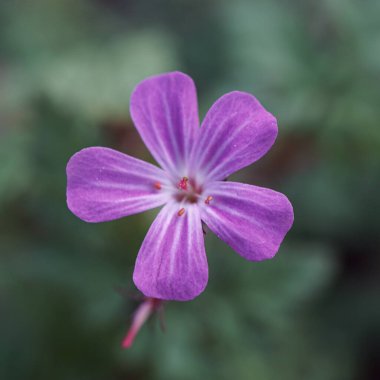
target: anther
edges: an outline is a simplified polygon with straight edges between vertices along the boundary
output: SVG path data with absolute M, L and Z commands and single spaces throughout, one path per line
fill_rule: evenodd
M 188 179 L 189 181 L 188 177 L 183 177 L 178 184 L 178 188 L 182 190 L 187 190 Z
M 210 203 L 213 199 L 213 197 L 212 196 L 208 196 L 205 201 L 205 204 L 209 205 Z
M 155 189 L 160 190 L 162 189 L 161 183 L 157 181 L 157 182 L 154 183 L 154 185 Z
M 182 216 L 185 212 L 185 209 L 183 208 L 181 208 L 178 212 L 178 216 Z

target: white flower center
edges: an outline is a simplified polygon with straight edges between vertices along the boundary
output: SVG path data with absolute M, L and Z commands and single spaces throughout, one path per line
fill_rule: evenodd
M 177 183 L 172 185 L 170 192 L 175 201 L 179 204 L 178 216 L 184 215 L 186 210 L 186 205 L 192 204 L 196 204 L 203 201 L 206 205 L 210 205 L 210 204 L 213 199 L 212 195 L 205 195 L 204 186 L 198 182 L 194 178 L 183 176 L 185 177 L 180 178 Z M 153 185 L 156 190 L 161 191 L 163 188 L 161 182 L 157 181 Z

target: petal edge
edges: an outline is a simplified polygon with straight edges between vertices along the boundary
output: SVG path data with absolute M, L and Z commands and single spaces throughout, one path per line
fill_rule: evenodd
M 136 262 L 133 277 L 134 282 L 138 289 L 146 296 L 165 300 L 188 301 L 198 296 L 205 289 L 208 279 L 208 266 L 205 251 L 202 227 L 198 208 L 194 206 L 187 207 L 183 215 L 179 217 L 177 204 L 172 203 L 165 206 L 160 212 L 154 221 L 147 234 L 140 249 Z
M 145 144 L 161 167 L 173 174 L 177 174 L 180 169 L 186 166 L 191 147 L 199 128 L 199 121 L 196 89 L 193 80 L 186 74 L 179 72 L 171 72 L 146 78 L 136 86 L 131 96 L 130 105 L 130 113 L 136 127 Z
M 277 136 L 278 131 L 276 118 L 266 110 L 254 96 L 248 93 L 235 91 L 224 95 L 215 102 L 208 112 L 201 126 L 200 131 L 191 156 L 191 166 L 194 171 L 201 171 L 210 180 L 223 180 L 232 173 L 256 161 L 266 154 L 273 144 Z
M 154 186 L 155 181 L 166 181 L 166 175 L 162 170 L 150 164 L 109 148 L 97 147 L 84 148 L 72 156 L 67 165 L 67 205 L 71 212 L 84 221 L 93 223 L 113 220 L 163 205 L 167 200 L 167 195 L 162 191 L 158 191 Z
M 240 255 L 245 258 L 252 261 L 259 261 L 269 259 L 275 256 L 286 234 L 292 226 L 294 218 L 292 205 L 286 196 L 273 190 L 240 183 L 228 182 L 215 182 L 207 189 L 214 199 L 207 205 L 203 206 L 201 215 L 202 219 L 217 236 L 224 241 Z

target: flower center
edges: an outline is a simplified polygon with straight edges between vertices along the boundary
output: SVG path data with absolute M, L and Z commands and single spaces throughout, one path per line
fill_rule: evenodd
M 176 183 L 174 183 L 169 186 L 170 192 L 175 200 L 180 203 L 179 208 L 177 215 L 180 217 L 184 215 L 187 209 L 186 205 L 195 204 L 199 202 L 204 202 L 205 206 L 210 206 L 214 201 L 214 197 L 206 193 L 204 188 L 201 184 L 197 183 L 195 179 L 184 176 Z M 157 181 L 152 184 L 156 191 L 163 191 L 165 188 L 168 189 L 168 187 L 164 185 L 159 181 Z
M 178 191 L 174 194 L 175 199 L 179 202 L 196 203 L 202 194 L 203 189 L 194 179 L 186 177 L 182 177 L 177 184 Z

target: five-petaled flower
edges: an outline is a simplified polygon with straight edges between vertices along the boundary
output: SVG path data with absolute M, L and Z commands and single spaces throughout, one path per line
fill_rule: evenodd
M 130 110 L 133 121 L 144 142 L 161 168 L 108 148 L 92 147 L 81 150 L 72 157 L 67 166 L 67 201 L 69 209 L 77 216 L 86 222 L 100 222 L 112 220 L 164 205 L 151 226 L 143 242 L 137 257 L 133 277 L 136 287 L 147 297 L 158 299 L 184 301 L 193 299 L 205 289 L 208 279 L 208 267 L 204 244 L 202 221 L 220 238 L 246 259 L 256 261 L 272 258 L 276 254 L 283 239 L 293 223 L 293 209 L 286 196 L 272 190 L 251 185 L 224 181 L 229 175 L 261 158 L 271 147 L 277 137 L 277 123 L 275 117 L 265 110 L 255 97 L 247 93 L 235 91 L 223 96 L 210 108 L 200 128 L 199 123 L 196 91 L 192 78 L 178 72 L 149 77 L 137 85 L 131 97 Z

